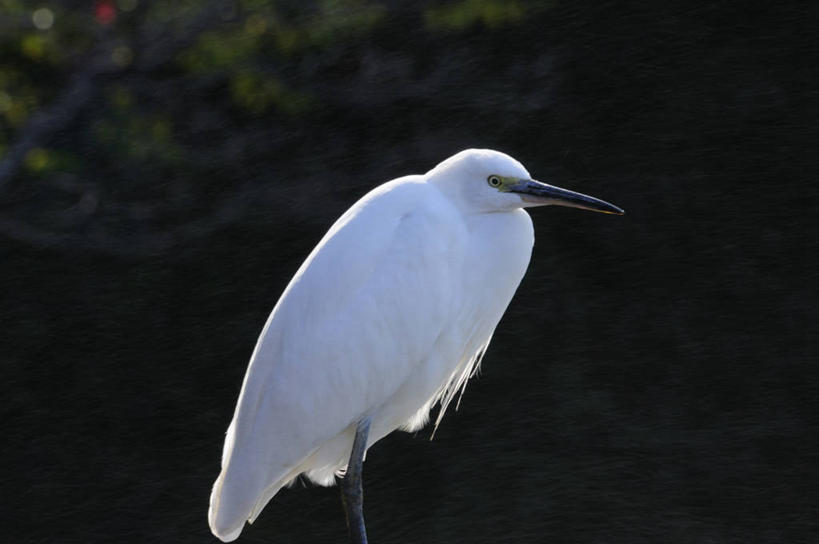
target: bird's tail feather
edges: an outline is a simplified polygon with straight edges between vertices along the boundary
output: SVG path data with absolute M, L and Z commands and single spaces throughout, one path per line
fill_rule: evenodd
M 260 480 L 250 481 L 243 481 L 241 475 L 232 474 L 227 466 L 222 471 L 214 484 L 211 495 L 208 516 L 209 525 L 212 533 L 224 542 L 230 542 L 238 538 L 243 529 L 245 521 L 252 523 L 270 500 L 276 495 L 279 490 L 295 478 L 302 471 L 298 467 L 292 470 L 264 489 L 253 489 L 252 486 L 257 485 Z
M 208 520 L 211 531 L 215 536 L 224 542 L 230 542 L 238 538 L 243 528 L 245 520 L 245 516 L 229 516 L 225 508 L 221 508 L 221 503 L 225 472 L 226 471 L 222 471 L 214 484 L 210 498 L 210 504 L 208 514 Z

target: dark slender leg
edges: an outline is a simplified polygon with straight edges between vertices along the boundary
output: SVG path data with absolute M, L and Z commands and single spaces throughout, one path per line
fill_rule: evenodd
M 345 510 L 350 544 L 367 544 L 367 539 L 363 513 L 363 483 L 362 476 L 363 462 L 371 421 L 369 416 L 358 423 L 355 437 L 346 473 L 340 483 L 342 502 Z

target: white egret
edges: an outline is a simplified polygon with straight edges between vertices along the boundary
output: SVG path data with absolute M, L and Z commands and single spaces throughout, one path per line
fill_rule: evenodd
M 621 215 L 622 209 L 598 199 L 535 181 L 517 160 L 493 150 L 467 150 L 452 156 L 425 174 L 402 177 L 375 188 L 344 213 L 328 231 L 296 273 L 267 320 L 251 358 L 224 444 L 221 471 L 213 486 L 208 517 L 212 533 L 225 542 L 238 538 L 246 520 L 252 523 L 275 493 L 301 474 L 319 485 L 333 485 L 336 476 L 346 472 L 341 488 L 352 541 L 367 542 L 362 513 L 361 467 L 366 448 L 396 429 L 415 430 L 426 424 L 431 406 L 441 402 L 436 427 L 452 399 L 474 373 L 498 323 L 527 269 L 534 241 L 532 220 L 522 208 L 543 205 L 568 206 Z

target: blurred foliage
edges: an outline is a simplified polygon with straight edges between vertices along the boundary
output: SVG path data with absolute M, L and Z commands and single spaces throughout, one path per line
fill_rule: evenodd
M 425 11 L 425 18 L 428 29 L 440 29 L 461 30 L 477 23 L 481 23 L 490 28 L 520 22 L 526 14 L 525 8 L 518 1 L 488 0 L 463 0 L 463 1 L 430 8 Z
M 58 172 L 66 172 L 75 173 L 81 170 L 81 162 L 79 157 L 75 153 L 52 149 L 34 148 L 27 153 L 25 161 L 25 166 L 31 173 L 43 175 Z
M 185 32 L 185 23 L 198 18 L 203 19 L 190 44 L 179 51 L 170 50 L 162 61 L 172 63 L 175 77 L 183 77 L 196 87 L 195 80 L 215 76 L 228 82 L 235 105 L 257 114 L 274 104 L 287 114 L 305 112 L 309 103 L 304 94 L 288 87 L 276 78 L 248 73 L 274 60 L 368 35 L 386 15 L 386 7 L 381 4 L 356 0 L 322 0 L 306 4 L 252 0 L 237 2 L 188 1 L 184 2 L 146 2 L 144 7 L 136 0 L 112 2 L 48 4 L 3 0 L 0 10 L 5 14 L 3 32 L 0 36 L 0 129 L 4 143 L 13 140 L 16 131 L 37 111 L 55 97 L 54 93 L 101 43 L 116 67 L 127 70 L 150 40 L 163 40 L 177 32 Z M 137 81 L 122 81 L 122 85 L 137 85 Z
M 48 3 L 14 0 L 1 0 L 0 9 L 4 14 L 3 32 L 0 36 L 0 142 L 7 146 L 31 116 L 55 98 L 54 94 L 91 55 L 95 47 L 102 46 L 116 68 L 123 70 L 121 86 L 136 86 L 142 82 L 127 77 L 134 61 L 139 62 L 140 50 L 150 44 L 149 40 L 162 40 L 176 32 L 184 32 L 185 23 L 197 18 L 208 19 L 195 34 L 191 44 L 178 51 L 169 51 L 169 58 L 162 59 L 177 77 L 183 77 L 192 88 L 200 81 L 218 78 L 228 85 L 233 104 L 254 114 L 262 113 L 272 107 L 287 115 L 304 114 L 314 106 L 310 93 L 299 89 L 266 72 L 275 71 L 276 60 L 285 60 L 370 36 L 389 15 L 387 5 L 376 1 L 354 0 L 321 0 L 303 3 L 256 0 L 213 2 L 202 0 L 179 2 L 142 2 L 136 0 Z M 416 8 L 428 31 L 463 30 L 475 25 L 493 28 L 521 22 L 529 10 L 541 10 L 545 4 L 537 1 L 530 6 L 518 1 L 464 0 Z M 114 112 L 103 109 L 94 113 L 103 120 Z M 121 148 L 125 160 L 130 154 Z
M 429 57 L 421 46 L 410 56 L 397 52 L 407 44 L 422 43 L 477 28 L 501 34 L 504 27 L 521 24 L 530 16 L 553 4 L 546 2 L 467 0 L 421 4 L 367 0 L 266 1 L 262 0 L 188 0 L 180 2 L 148 2 L 141 0 L 99 0 L 95 2 L 49 2 L 0 0 L 3 15 L 0 37 L 0 186 L 29 179 L 56 184 L 53 192 L 38 191 L 28 207 L 17 204 L 9 213 L 66 236 L 81 246 L 90 239 L 87 233 L 68 233 L 49 219 L 61 215 L 66 201 L 61 189 L 68 174 L 103 194 L 90 217 L 76 219 L 92 229 L 104 229 L 97 239 L 132 231 L 120 210 L 131 205 L 112 198 L 126 193 L 142 200 L 176 195 L 180 224 L 197 216 L 191 212 L 232 193 L 237 179 L 213 169 L 256 153 L 257 139 L 242 140 L 241 132 L 228 136 L 234 128 L 254 126 L 260 131 L 290 130 L 321 117 L 347 116 L 357 110 L 368 116 L 375 106 L 397 105 L 411 95 L 440 99 L 441 93 L 432 91 L 454 81 L 449 57 Z M 386 84 L 400 89 L 391 97 L 382 91 Z M 474 93 L 472 108 L 480 108 L 480 92 Z M 144 214 L 138 214 L 140 232 L 146 228 Z M 453 48 L 447 55 L 463 54 L 463 48 Z M 121 247 L 140 247 L 126 241 Z M 495 92 L 491 82 L 484 92 Z
M 264 77 L 249 71 L 237 73 L 231 80 L 231 95 L 236 103 L 253 113 L 259 114 L 264 112 L 271 106 L 276 106 L 280 111 L 291 114 L 299 114 L 310 108 L 310 99 L 304 94 L 289 89 L 273 77 Z

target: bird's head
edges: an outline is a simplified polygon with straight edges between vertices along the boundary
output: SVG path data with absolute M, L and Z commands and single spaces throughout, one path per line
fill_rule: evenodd
M 458 205 L 468 209 L 480 212 L 489 212 L 509 210 L 518 208 L 549 205 L 565 206 L 612 214 L 623 215 L 623 209 L 593 197 L 533 180 L 527 170 L 515 159 L 498 151 L 482 149 L 470 149 L 458 153 L 439 164 L 426 175 L 428 181 L 435 184 Z

